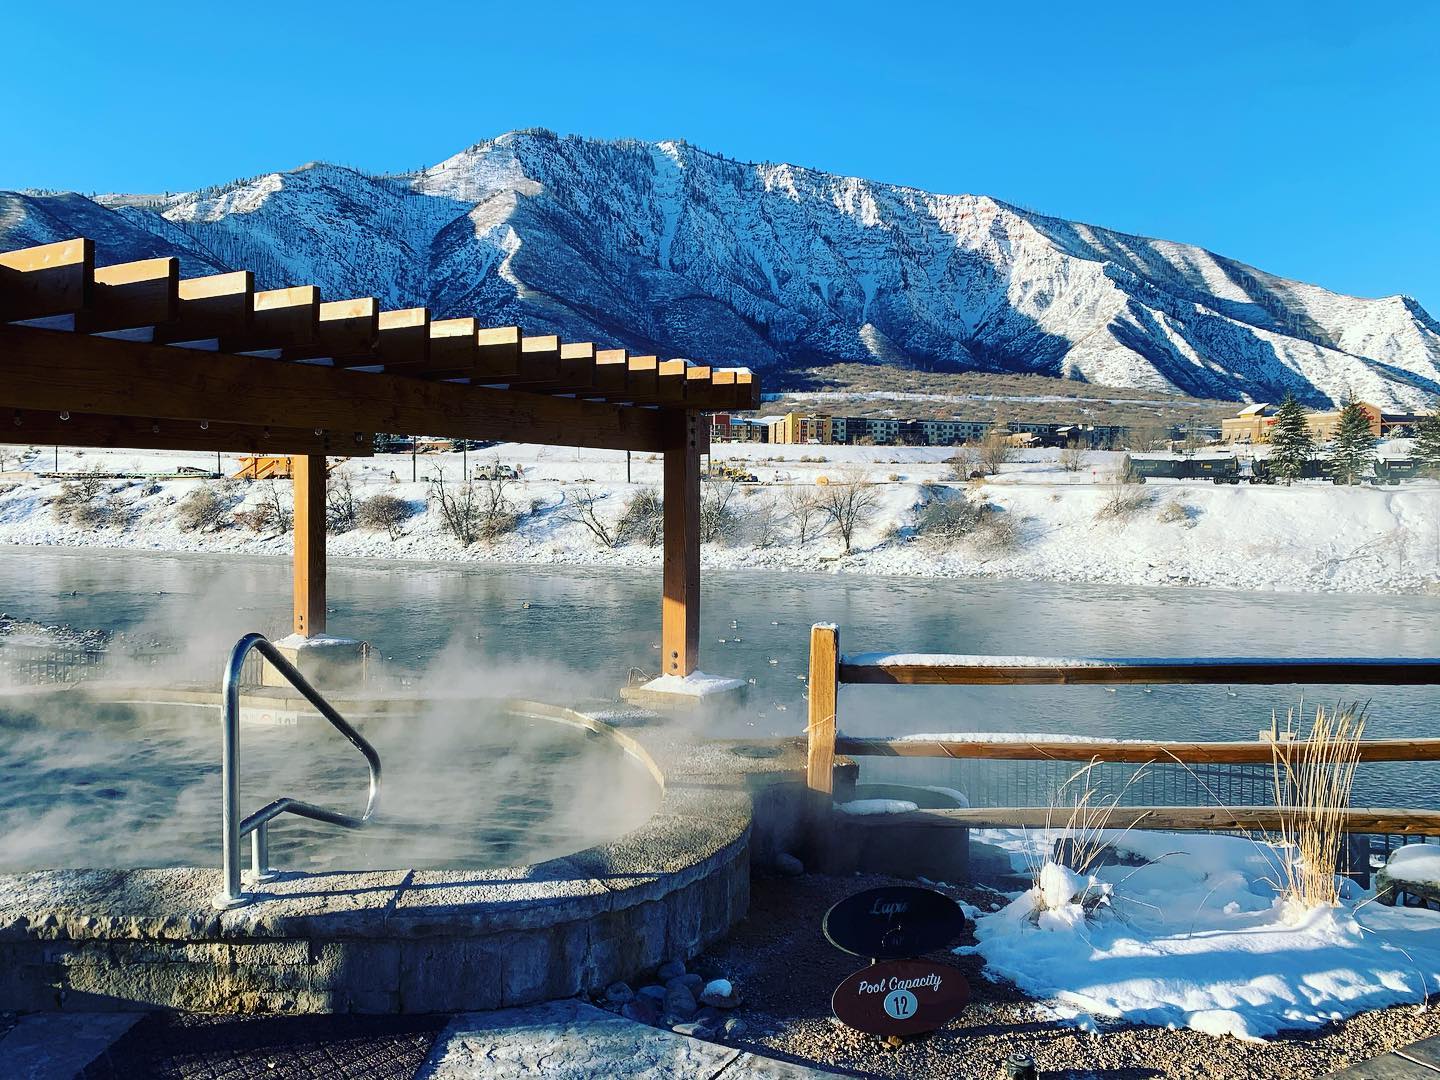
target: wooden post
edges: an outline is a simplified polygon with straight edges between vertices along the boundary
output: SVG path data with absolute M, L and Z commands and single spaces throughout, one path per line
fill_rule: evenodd
M 839 660 L 838 629 L 832 624 L 815 624 L 811 632 L 808 689 L 806 831 L 807 860 L 822 868 L 833 868 L 835 854 L 829 826 L 833 803 L 834 769 Z
M 807 758 L 807 786 L 819 797 L 827 810 L 830 797 L 833 793 L 833 764 L 835 756 L 839 658 L 838 628 L 831 624 L 815 624 L 811 632 L 808 689 Z
M 665 413 L 662 432 L 664 447 L 663 480 L 663 515 L 664 537 L 662 619 L 662 674 L 686 677 L 698 668 L 700 597 L 700 569 L 699 530 L 701 433 L 699 412 L 675 410 Z
M 294 632 L 304 637 L 312 637 L 326 632 L 326 460 L 324 456 L 297 456 L 292 457 L 294 505 L 293 603 L 294 607 Z

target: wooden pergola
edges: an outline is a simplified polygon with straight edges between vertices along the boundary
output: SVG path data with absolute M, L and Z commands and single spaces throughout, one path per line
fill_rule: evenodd
M 760 384 L 746 368 L 721 368 L 525 334 L 517 327 L 482 327 L 472 318 L 434 319 L 425 307 L 383 311 L 374 297 L 324 301 L 313 284 L 257 292 L 251 270 L 182 279 L 172 257 L 96 267 L 93 240 L 80 238 L 0 254 L 0 423 L 9 428 L 0 441 L 118 448 L 211 450 L 294 455 L 294 629 L 307 638 L 325 632 L 325 457 L 371 455 L 374 432 L 387 432 L 663 453 L 664 545 L 662 640 L 665 674 L 687 675 L 696 669 L 699 633 L 699 458 L 708 451 L 707 411 L 755 408 Z

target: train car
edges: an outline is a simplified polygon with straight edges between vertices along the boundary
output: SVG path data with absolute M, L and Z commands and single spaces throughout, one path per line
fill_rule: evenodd
M 1141 482 L 1154 478 L 1185 479 L 1191 476 L 1189 459 L 1177 457 L 1143 457 L 1131 456 L 1130 461 L 1131 468 Z
M 1233 457 L 1200 457 L 1189 459 L 1191 470 L 1190 476 L 1200 479 L 1210 479 L 1215 485 L 1228 484 L 1238 484 L 1242 481 L 1239 461 Z
M 1304 480 L 1324 479 L 1334 483 L 1333 464 L 1329 458 L 1310 458 L 1305 463 L 1299 479 Z M 1258 458 L 1252 461 L 1252 471 L 1248 481 L 1252 484 L 1265 484 L 1272 485 L 1280 482 L 1280 478 L 1275 472 L 1271 461 L 1267 458 Z
M 1374 483 L 1381 484 L 1398 485 L 1401 481 L 1419 478 L 1422 471 L 1420 460 L 1413 458 L 1377 458 L 1374 463 Z

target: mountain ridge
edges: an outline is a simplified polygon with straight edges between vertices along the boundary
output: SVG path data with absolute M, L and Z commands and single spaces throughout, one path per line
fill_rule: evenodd
M 1270 400 L 1291 391 L 1316 406 L 1352 395 L 1391 409 L 1419 408 L 1440 392 L 1440 324 L 1412 297 L 1354 298 L 1273 274 L 1199 247 L 1048 216 L 986 195 L 946 195 L 791 165 L 740 163 L 680 141 L 594 140 L 530 130 L 478 142 L 422 171 L 382 176 L 320 162 L 189 192 L 160 196 L 0 192 L 0 249 L 83 235 L 95 238 L 101 263 L 176 254 L 187 276 L 251 267 L 261 289 L 314 282 L 327 298 L 374 294 L 388 307 L 429 305 L 439 318 L 472 314 L 487 322 L 724 364 L 747 363 L 783 385 L 787 372 L 841 362 L 901 365 L 922 370 L 1026 372 L 1235 400 Z

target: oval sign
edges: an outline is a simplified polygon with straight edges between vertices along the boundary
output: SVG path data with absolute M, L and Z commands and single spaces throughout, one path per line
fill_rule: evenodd
M 839 901 L 825 913 L 822 928 L 827 939 L 842 951 L 873 959 L 892 959 L 918 956 L 947 946 L 964 930 L 965 917 L 957 902 L 936 891 L 913 886 L 889 886 L 863 891 Z
M 912 1035 L 937 1029 L 959 1014 L 970 999 L 969 983 L 959 970 L 949 965 L 930 961 L 898 960 L 879 962 L 856 972 L 841 983 L 832 996 L 832 1008 L 837 1018 L 852 1028 L 877 1036 Z

